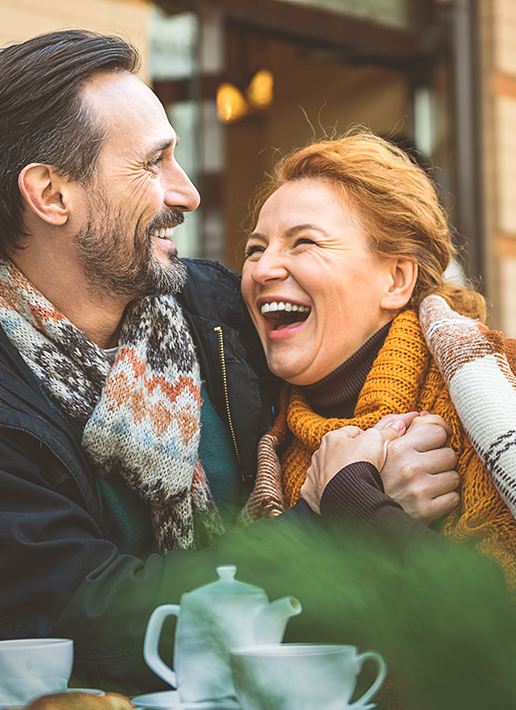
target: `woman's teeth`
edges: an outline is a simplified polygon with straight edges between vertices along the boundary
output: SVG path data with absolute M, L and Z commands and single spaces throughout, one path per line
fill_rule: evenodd
M 306 313 L 310 311 L 310 308 L 305 306 L 300 305 L 289 302 L 279 301 L 275 302 L 265 303 L 261 306 L 261 311 L 262 315 L 272 312 L 282 311 L 291 312 L 295 312 Z
M 289 329 L 304 322 L 309 316 L 311 308 L 307 306 L 296 304 L 286 301 L 271 301 L 273 302 L 263 303 L 260 309 L 267 323 L 267 327 L 269 331 L 276 331 Z
M 151 235 L 158 238 L 162 238 L 171 239 L 173 235 L 173 228 L 169 227 L 170 228 L 164 228 L 153 230 L 155 231 Z

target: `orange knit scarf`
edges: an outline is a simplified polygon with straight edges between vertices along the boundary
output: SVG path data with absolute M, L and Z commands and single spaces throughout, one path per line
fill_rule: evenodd
M 288 509 L 298 501 L 312 454 L 319 448 L 323 434 L 346 425 L 356 425 L 363 429 L 371 428 L 386 414 L 426 410 L 442 416 L 450 425 L 453 431 L 451 445 L 458 456 L 457 470 L 461 478 L 460 490 L 461 506 L 443 520 L 442 533 L 456 542 L 472 542 L 479 552 L 490 557 L 502 568 L 509 586 L 516 594 L 516 523 L 479 459 L 463 428 L 440 373 L 426 346 L 415 311 L 406 311 L 395 318 L 385 342 L 362 388 L 353 419 L 326 419 L 314 413 L 297 387 L 285 386 L 282 393 L 278 418 L 272 430 L 263 437 L 261 444 L 261 459 L 271 471 L 275 457 L 274 449 L 286 439 L 287 427 L 295 437 L 281 458 L 281 491 L 277 491 L 275 503 L 269 506 L 269 515 L 277 514 L 283 506 Z M 252 498 L 265 492 L 265 486 L 259 475 Z

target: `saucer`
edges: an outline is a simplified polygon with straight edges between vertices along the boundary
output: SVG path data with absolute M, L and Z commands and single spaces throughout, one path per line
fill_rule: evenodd
M 142 695 L 131 699 L 132 704 L 138 708 L 146 708 L 149 710 L 240 710 L 238 703 L 228 698 L 220 700 L 216 700 L 193 702 L 182 702 L 180 698 L 177 690 L 173 690 Z M 365 705 L 353 704 L 345 706 L 347 710 L 373 710 L 376 706 L 375 702 Z
M 187 702 L 181 701 L 178 690 L 167 691 L 147 694 L 135 697 L 131 699 L 132 704 L 138 708 L 146 708 L 150 710 L 241 710 L 237 702 L 229 698 L 218 700 L 214 700 L 194 702 L 190 701 Z

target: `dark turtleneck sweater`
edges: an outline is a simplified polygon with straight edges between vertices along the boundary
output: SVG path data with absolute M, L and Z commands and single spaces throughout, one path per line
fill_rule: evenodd
M 354 354 L 334 371 L 320 381 L 302 388 L 303 393 L 313 410 L 325 418 L 352 418 L 360 392 L 379 352 L 384 343 L 391 326 L 391 321 L 379 330 Z
M 338 536 L 346 536 L 350 533 L 371 533 L 402 550 L 410 542 L 424 542 L 434 544 L 448 543 L 442 537 L 405 513 L 399 504 L 385 494 L 382 479 L 377 469 L 369 462 L 361 461 L 346 466 L 335 475 L 326 486 L 320 504 L 321 515 L 330 525 Z M 360 392 L 389 331 L 391 322 L 379 330 L 352 356 L 332 373 L 316 383 L 302 388 L 303 393 L 313 410 L 326 418 L 335 417 L 349 419 L 353 416 Z

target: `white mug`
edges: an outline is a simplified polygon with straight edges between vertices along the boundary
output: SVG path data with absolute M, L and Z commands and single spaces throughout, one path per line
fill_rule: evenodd
M 73 659 L 73 641 L 68 639 L 40 638 L 42 639 L 16 639 L 0 641 L 0 708 L 14 707 L 26 704 L 35 698 L 45 694 L 61 692 L 65 690 L 72 671 Z
M 372 650 L 358 655 L 356 647 L 339 645 L 295 644 L 280 644 L 276 645 L 243 647 L 231 653 L 233 680 L 238 700 L 243 710 L 334 710 L 344 710 L 348 708 L 362 708 L 379 689 L 385 677 L 386 667 L 380 655 Z M 367 659 L 375 660 L 378 668 L 377 677 L 369 689 L 353 704 L 349 705 L 361 669 Z

